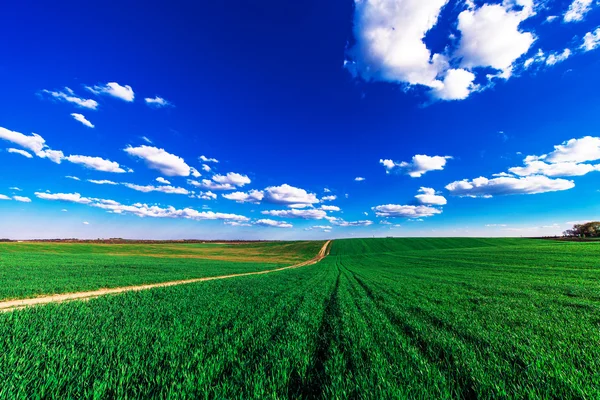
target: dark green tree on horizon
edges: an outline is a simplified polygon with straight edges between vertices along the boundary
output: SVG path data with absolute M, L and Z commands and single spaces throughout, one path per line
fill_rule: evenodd
M 575 224 L 572 229 L 567 230 L 563 232 L 563 235 L 569 237 L 574 237 L 589 238 L 600 237 L 600 221 L 594 221 L 581 224 Z

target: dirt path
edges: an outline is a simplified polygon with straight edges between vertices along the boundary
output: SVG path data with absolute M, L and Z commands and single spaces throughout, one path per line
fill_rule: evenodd
M 5 312 L 23 308 L 30 306 L 41 305 L 51 303 L 57 303 L 75 300 L 87 300 L 101 296 L 111 294 L 116 294 L 131 291 L 138 291 L 161 287 L 165 287 L 198 282 L 232 278 L 245 276 L 266 274 L 316 264 L 328 255 L 331 241 L 327 241 L 322 247 L 317 255 L 313 258 L 304 262 L 290 266 L 269 270 L 210 277 L 199 278 L 158 283 L 105 289 L 75 293 L 59 294 L 41 297 L 0 302 L 0 312 Z

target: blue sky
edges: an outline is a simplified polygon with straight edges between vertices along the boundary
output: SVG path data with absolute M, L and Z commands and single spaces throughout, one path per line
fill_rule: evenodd
M 242 1 L 144 6 L 128 2 L 106 5 L 66 1 L 50 5 L 9 2 L 0 17 L 0 76 L 3 82 L 0 111 L 0 236 L 16 239 L 63 237 L 286 239 L 367 236 L 528 236 L 561 233 L 571 222 L 600 218 L 600 142 L 598 90 L 600 86 L 600 5 L 596 0 L 552 1 L 527 0 L 497 1 L 336 0 L 327 2 Z

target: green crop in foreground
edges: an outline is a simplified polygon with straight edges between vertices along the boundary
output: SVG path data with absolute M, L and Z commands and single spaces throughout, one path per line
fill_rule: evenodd
M 133 285 L 266 270 L 298 263 L 314 257 L 324 242 L 263 242 L 230 245 L 226 244 L 154 244 L 148 245 L 122 244 L 24 243 L 0 243 L 0 300 L 29 297 L 46 294 L 64 293 Z
M 319 264 L 281 273 L 186 285 L 60 305 L 52 305 L 0 315 L 0 397 L 109 398 L 114 397 L 233 398 L 599 398 L 600 394 L 600 318 L 600 247 L 594 243 L 562 243 L 528 240 L 469 241 L 465 239 L 375 240 L 334 241 L 331 255 Z

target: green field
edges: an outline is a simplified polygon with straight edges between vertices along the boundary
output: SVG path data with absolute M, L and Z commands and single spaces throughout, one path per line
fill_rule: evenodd
M 73 243 L 0 243 L 0 300 L 34 297 L 39 295 L 63 293 L 178 280 L 266 270 L 298 263 L 314 257 L 324 242 L 306 242 L 271 242 L 236 244 L 118 244 L 114 245 Z
M 330 257 L 315 265 L 270 274 L 199 283 L 98 298 L 91 301 L 50 305 L 0 314 L 0 398 L 292 398 L 600 398 L 600 246 L 595 243 L 576 243 L 520 239 L 354 239 L 333 241 Z

